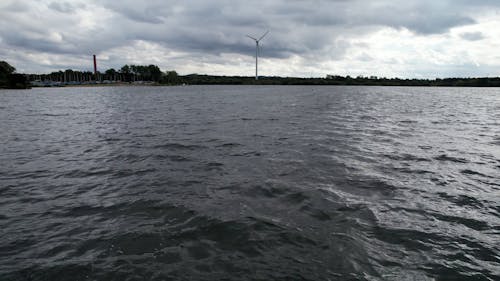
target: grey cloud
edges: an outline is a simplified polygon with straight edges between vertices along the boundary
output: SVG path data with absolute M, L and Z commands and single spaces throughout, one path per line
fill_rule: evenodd
M 57 52 L 78 52 L 78 48 L 91 48 L 96 51 L 124 45 L 133 40 L 145 40 L 159 43 L 167 47 L 187 51 L 203 51 L 213 54 L 219 54 L 223 52 L 247 53 L 252 49 L 251 42 L 246 41 L 245 34 L 262 32 L 270 28 L 272 37 L 266 38 L 267 46 L 265 54 L 270 57 L 283 58 L 291 55 L 322 51 L 329 47 L 340 34 L 365 32 L 374 26 L 387 26 L 397 28 L 406 28 L 415 32 L 425 34 L 443 33 L 452 27 L 474 23 L 474 19 L 455 10 L 449 11 L 430 1 L 410 1 L 404 5 L 382 0 L 368 2 L 359 0 L 347 1 L 343 0 L 331 1 L 314 0 L 310 1 L 258 1 L 242 4 L 227 0 L 216 1 L 218 2 L 189 0 L 183 2 L 154 0 L 138 3 L 134 0 L 105 0 L 93 1 L 94 5 L 105 7 L 110 13 L 111 21 L 103 22 L 97 30 L 91 34 L 73 34 L 67 30 L 60 32 L 66 35 L 66 46 L 52 46 L 44 40 L 34 41 L 27 38 L 21 38 L 24 34 L 22 29 L 18 34 L 8 36 L 6 41 L 15 46 L 28 46 L 38 51 Z M 71 13 L 83 8 L 80 4 L 71 4 L 67 2 L 51 2 L 47 7 L 61 13 Z M 332 48 L 342 53 L 344 48 Z M 59 28 L 52 25 L 44 28 Z
M 228 0 L 218 1 L 216 5 L 212 2 L 187 0 L 178 5 L 175 1 L 152 1 L 139 5 L 134 1 L 104 1 L 104 6 L 132 20 L 153 23 L 161 23 L 165 17 L 174 17 L 179 24 L 210 24 L 199 27 L 209 29 L 220 24 L 229 24 L 234 26 L 263 24 L 268 25 L 280 24 L 285 25 L 302 25 L 311 27 L 320 26 L 363 26 L 378 25 L 409 29 L 424 34 L 443 33 L 453 27 L 475 23 L 473 18 L 461 12 L 461 7 L 451 8 L 451 5 L 444 5 L 440 2 L 430 1 L 409 1 L 405 4 L 397 3 L 390 1 L 372 1 L 368 2 L 360 0 L 346 1 L 254 1 L 249 4 L 236 4 Z
M 461 13 L 458 8 L 450 10 L 451 5 L 443 5 L 434 1 L 408 1 L 409 4 L 394 3 L 393 1 L 372 1 L 368 3 L 360 0 L 346 1 L 286 1 L 282 0 L 272 1 L 257 1 L 241 4 L 226 0 L 215 2 L 188 0 L 181 2 L 152 0 L 137 6 L 136 1 L 126 0 L 120 2 L 112 1 L 101 1 L 106 8 L 132 22 L 122 24 L 126 29 L 129 39 L 141 39 L 160 43 L 166 46 L 184 51 L 205 51 L 212 54 L 224 52 L 247 53 L 251 50 L 250 42 L 245 41 L 244 34 L 257 33 L 271 28 L 272 36 L 266 39 L 269 44 L 266 54 L 271 57 L 281 58 L 296 54 L 321 51 L 327 47 L 342 33 L 361 32 L 374 26 L 386 26 L 399 29 L 404 28 L 422 34 L 435 34 L 447 32 L 450 28 L 475 23 L 473 17 Z
M 279 0 L 269 1 L 257 0 L 244 3 L 227 0 L 212 1 L 192 0 L 179 1 L 169 0 L 151 0 L 139 2 L 135 0 L 104 0 L 35 2 L 42 3 L 50 11 L 50 15 L 41 14 L 26 1 L 18 0 L 7 5 L 11 11 L 28 14 L 24 19 L 15 17 L 1 7 L 0 12 L 0 36 L 4 45 L 12 49 L 21 48 L 35 52 L 58 54 L 78 55 L 103 52 L 111 49 L 130 45 L 135 39 L 157 43 L 171 50 L 201 56 L 205 55 L 216 56 L 225 53 L 252 55 L 254 51 L 254 43 L 244 36 L 248 34 L 258 35 L 268 29 L 272 32 L 262 43 L 262 56 L 269 58 L 286 58 L 294 55 L 319 60 L 326 58 L 333 60 L 342 59 L 348 50 L 353 47 L 345 38 L 368 34 L 383 27 L 408 30 L 423 35 L 447 33 L 451 28 L 474 24 L 479 9 L 500 8 L 500 2 L 484 0 L 473 1 L 457 0 L 408 0 L 404 2 L 384 0 L 369 1 L 363 0 Z M 82 30 L 76 16 L 81 12 L 90 13 L 95 7 L 108 12 L 93 28 Z M 481 34 L 461 34 L 464 40 L 481 40 Z M 58 43 L 48 38 L 55 32 L 62 37 Z M 360 56 L 359 60 L 368 61 L 368 56 Z M 37 15 L 37 23 L 30 15 Z
M 480 32 L 468 32 L 460 34 L 460 37 L 465 40 L 470 41 L 478 41 L 483 39 L 486 37 Z
M 0 7 L 0 8 L 5 10 L 6 11 L 16 13 L 23 12 L 29 10 L 29 6 L 26 4 L 22 2 L 19 2 L 15 1 L 17 2 L 12 2 L 3 7 Z
M 67 2 L 51 2 L 48 6 L 49 8 L 62 13 L 73 13 L 76 8 L 71 4 Z
M 72 30 L 57 32 L 53 31 L 45 26 L 35 24 L 23 23 L 19 22 L 23 26 L 23 30 L 9 29 L 1 30 L 1 36 L 4 43 L 9 45 L 18 49 L 56 54 L 64 54 L 71 55 L 80 54 L 93 48 L 100 50 L 104 50 L 117 44 L 123 44 L 123 41 L 113 42 L 113 37 L 99 34 L 89 35 L 81 35 L 71 32 Z M 58 37 L 56 41 L 54 35 Z
M 104 7 L 121 15 L 133 21 L 145 23 L 156 24 L 162 24 L 164 17 L 170 14 L 171 7 L 168 3 L 168 1 L 163 2 L 161 1 L 149 1 L 146 3 L 139 3 L 136 1 L 132 1 L 124 0 L 122 1 L 104 1 L 100 2 Z
M 414 32 L 422 34 L 434 34 L 445 33 L 451 28 L 475 23 L 475 20 L 469 15 L 461 13 L 459 9 L 454 9 L 448 4 L 443 4 L 444 1 L 425 1 L 408 1 L 404 4 L 399 3 L 392 1 L 371 1 L 368 3 L 363 3 L 359 2 L 357 9 L 349 9 L 345 15 L 345 21 L 351 25 L 374 25 L 387 26 L 395 28 L 405 28 Z
M 358 60 L 366 62 L 373 61 L 373 57 L 372 57 L 366 53 L 362 53 L 361 55 L 357 57 L 357 61 Z

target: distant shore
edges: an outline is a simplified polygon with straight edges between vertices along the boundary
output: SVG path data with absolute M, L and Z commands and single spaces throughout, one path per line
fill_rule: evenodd
M 70 82 L 46 81 L 42 83 L 38 82 L 32 83 L 32 87 L 98 87 L 121 86 L 163 86 L 186 85 L 308 85 L 327 86 L 332 85 L 343 86 L 406 86 L 429 87 L 500 87 L 500 78 L 465 78 L 427 79 L 410 79 L 388 78 L 366 77 L 356 77 L 356 78 L 337 76 L 326 78 L 309 78 L 287 77 L 259 77 L 258 81 L 253 77 L 231 76 L 216 76 L 191 74 L 193 75 L 178 76 L 178 79 L 173 83 L 163 83 L 151 81 L 136 81 L 132 82 L 114 81 L 104 81 L 80 83 L 72 81 Z
M 108 69 L 103 73 L 99 72 L 79 71 L 69 69 L 45 74 L 25 74 L 15 73 L 15 68 L 0 60 L 0 88 L 12 88 L 23 89 L 33 87 L 96 87 L 119 86 L 162 86 L 185 85 L 313 85 L 322 86 L 334 85 L 357 86 L 396 86 L 431 87 L 500 87 L 500 77 L 462 78 L 408 79 L 371 76 L 359 76 L 355 77 L 335 75 L 327 75 L 323 77 L 314 77 L 310 78 L 298 77 L 259 76 L 257 80 L 255 76 L 223 76 L 196 74 L 180 75 L 174 70 L 162 72 L 157 65 L 125 65 L 118 70 Z
M 412 79 L 390 78 L 371 76 L 367 77 L 361 76 L 355 77 L 345 76 L 329 75 L 324 78 L 312 78 L 264 76 L 258 78 L 260 79 L 255 81 L 255 77 L 229 76 L 216 76 L 191 74 L 191 75 L 179 76 L 179 80 L 186 84 L 200 84 L 207 85 L 214 84 L 237 85 L 329 85 L 362 86 L 413 86 L 436 87 L 500 87 L 500 77 L 488 78 L 472 78 L 418 79 Z
M 464 78 L 407 79 L 370 76 L 359 76 L 355 77 L 335 75 L 327 75 L 323 77 L 313 77 L 309 78 L 299 77 L 259 76 L 257 80 L 255 76 L 223 76 L 199 74 L 180 75 L 174 70 L 162 72 L 157 65 L 125 65 L 117 70 L 112 68 L 102 72 L 95 72 L 72 70 L 71 69 L 44 74 L 27 74 L 26 76 L 31 85 L 36 87 L 81 86 L 106 86 L 121 85 L 125 86 L 134 85 L 252 85 L 336 85 L 363 86 L 416 86 L 439 87 L 500 87 L 500 77 Z
M 161 86 L 162 84 L 155 82 L 140 83 L 120 82 L 114 82 L 112 83 L 50 83 L 42 84 L 38 83 L 32 84 L 33 89 L 34 88 L 50 88 L 71 87 L 102 87 L 125 86 Z
M 367 77 L 360 76 L 356 77 L 344 76 L 335 76 L 329 75 L 324 78 L 279 77 L 275 76 L 263 76 L 256 80 L 255 77 L 235 76 L 217 76 L 192 74 L 178 77 L 178 82 L 187 85 L 310 85 L 327 86 L 331 85 L 346 86 L 409 86 L 432 87 L 500 87 L 500 77 L 488 78 L 474 78 L 414 79 L 388 78 L 371 76 Z

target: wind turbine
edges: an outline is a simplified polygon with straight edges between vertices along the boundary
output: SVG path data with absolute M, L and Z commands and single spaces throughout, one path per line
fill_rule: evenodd
M 258 62 L 259 48 L 259 44 L 262 39 L 269 33 L 269 30 L 268 30 L 258 39 L 255 38 L 251 36 L 247 35 L 246 36 L 255 41 L 256 45 L 256 50 L 255 61 L 256 59 L 255 66 L 255 79 L 258 80 Z

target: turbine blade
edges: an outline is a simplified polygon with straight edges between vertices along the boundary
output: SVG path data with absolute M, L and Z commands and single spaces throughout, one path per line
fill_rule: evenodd
M 257 41 L 257 39 L 251 36 L 247 35 L 246 36 L 248 37 L 256 41 Z
M 263 34 L 258 40 L 259 41 L 263 39 L 269 32 L 269 31 L 270 30 L 266 31 L 267 32 Z

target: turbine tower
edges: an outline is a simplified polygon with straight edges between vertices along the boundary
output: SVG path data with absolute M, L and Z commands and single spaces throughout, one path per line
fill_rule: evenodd
M 258 62 L 259 48 L 259 44 L 262 39 L 270 32 L 268 31 L 267 31 L 258 39 L 254 38 L 254 37 L 247 35 L 247 37 L 248 37 L 255 41 L 256 45 L 255 63 L 255 79 L 258 80 Z

